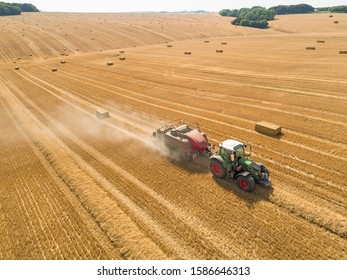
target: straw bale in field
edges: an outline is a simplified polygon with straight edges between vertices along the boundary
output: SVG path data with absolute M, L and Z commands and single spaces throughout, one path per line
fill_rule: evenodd
M 101 108 L 97 108 L 96 112 L 96 116 L 100 119 L 104 119 L 109 118 L 109 112 L 106 110 Z
M 279 126 L 275 124 L 264 121 L 262 121 L 255 124 L 255 130 L 260 133 L 265 134 L 272 136 L 275 136 L 281 133 L 281 126 Z

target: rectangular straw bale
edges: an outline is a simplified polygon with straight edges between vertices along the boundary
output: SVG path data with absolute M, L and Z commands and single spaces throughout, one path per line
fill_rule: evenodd
M 104 119 L 109 118 L 109 112 L 106 110 L 101 108 L 97 108 L 96 112 L 96 116 L 100 119 Z
M 279 126 L 275 124 L 264 121 L 263 121 L 256 123 L 255 128 L 256 131 L 260 133 L 272 136 L 275 136 L 281 133 L 281 126 Z

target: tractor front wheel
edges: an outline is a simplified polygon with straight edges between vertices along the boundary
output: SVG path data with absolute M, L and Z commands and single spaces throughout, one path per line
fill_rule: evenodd
M 245 176 L 240 175 L 240 176 L 237 177 L 236 182 L 237 186 L 243 190 L 247 192 L 251 192 L 254 191 L 255 187 L 255 182 L 252 176 L 251 175 Z
M 223 165 L 220 161 L 214 158 L 209 161 L 209 168 L 214 177 L 221 179 L 225 177 L 226 175 L 226 170 Z

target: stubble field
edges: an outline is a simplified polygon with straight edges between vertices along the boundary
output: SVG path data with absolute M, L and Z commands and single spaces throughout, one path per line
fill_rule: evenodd
M 213 14 L 78 14 L 40 13 L 0 18 L 0 164 L 0 259 L 347 259 L 347 55 L 338 53 L 347 49 L 347 16 L 336 14 L 331 18 L 326 14 L 279 16 L 267 31 L 231 26 L 230 19 Z M 198 124 L 214 145 L 228 138 L 253 143 L 253 159 L 263 163 L 269 168 L 273 189 L 257 188 L 253 194 L 238 190 L 234 182 L 214 179 L 208 172 L 207 162 L 178 162 L 170 160 L 151 137 L 153 130 L 168 122 Z M 282 125 L 282 136 L 274 138 L 254 132 L 255 123 L 262 120 Z M 97 107 L 110 111 L 110 118 L 101 122 L 95 115 Z

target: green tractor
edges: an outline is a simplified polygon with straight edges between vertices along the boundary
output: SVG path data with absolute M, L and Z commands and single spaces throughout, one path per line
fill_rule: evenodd
M 264 187 L 271 187 L 271 182 L 269 179 L 269 171 L 262 163 L 255 163 L 246 156 L 251 156 L 252 148 L 252 144 L 243 144 L 234 140 L 226 140 L 219 145 L 219 152 L 212 155 L 209 159 L 209 168 L 214 177 L 221 179 L 225 177 L 235 179 L 238 187 L 248 192 L 254 191 L 256 183 Z M 248 151 L 245 150 L 247 147 Z

